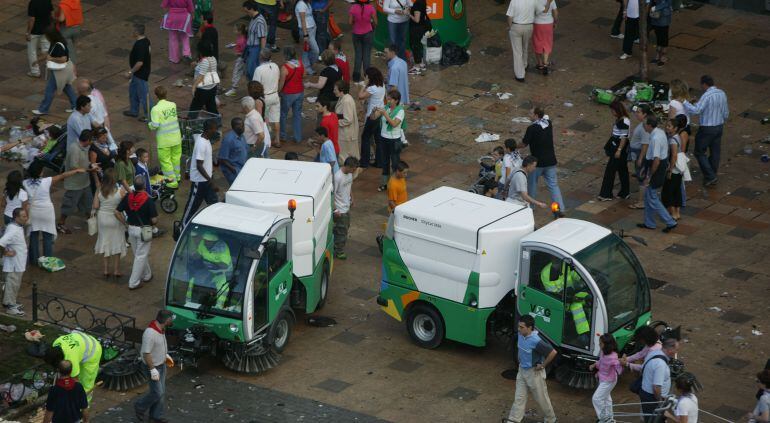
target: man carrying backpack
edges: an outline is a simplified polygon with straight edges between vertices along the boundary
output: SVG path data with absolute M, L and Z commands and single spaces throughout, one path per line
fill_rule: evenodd
M 671 384 L 671 375 L 669 365 L 669 361 L 675 357 L 677 353 L 679 344 L 676 339 L 670 338 L 663 341 L 663 345 L 661 350 L 652 351 L 646 356 L 642 370 L 641 383 L 641 389 L 638 394 L 640 399 L 643 416 L 645 423 L 651 423 L 656 422 L 655 409 L 659 407 L 660 403 L 667 398 L 670 392 Z

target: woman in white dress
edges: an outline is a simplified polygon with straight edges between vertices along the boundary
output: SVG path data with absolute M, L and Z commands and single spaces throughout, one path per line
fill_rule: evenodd
M 23 187 L 29 198 L 29 259 L 31 264 L 37 265 L 37 261 L 40 256 L 40 239 L 42 235 L 43 245 L 43 255 L 47 257 L 53 256 L 53 244 L 57 234 L 54 207 L 50 197 L 50 190 L 52 185 L 78 173 L 86 173 L 86 168 L 74 169 L 52 177 L 41 178 L 44 165 L 35 163 L 28 168 L 29 178 L 23 181 Z
M 97 217 L 97 241 L 94 249 L 95 253 L 103 255 L 103 276 L 108 279 L 112 274 L 117 278 L 122 276 L 119 269 L 120 260 L 126 253 L 126 246 L 124 234 L 125 228 L 118 220 L 114 214 L 115 210 L 126 193 L 123 188 L 118 186 L 116 182 L 114 169 L 107 169 L 104 173 L 96 195 L 93 201 L 92 215 Z M 113 257 L 113 273 L 109 272 L 110 257 Z

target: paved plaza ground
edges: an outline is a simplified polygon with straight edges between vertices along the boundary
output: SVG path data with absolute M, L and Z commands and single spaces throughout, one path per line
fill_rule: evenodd
M 770 153 L 770 144 L 760 142 L 770 131 L 759 123 L 770 111 L 770 17 L 708 6 L 677 11 L 672 22 L 670 61 L 665 67 L 651 66 L 651 78 L 663 81 L 679 78 L 691 84 L 697 97 L 699 76 L 708 72 L 728 95 L 731 108 L 723 139 L 723 159 L 717 187 L 701 189 L 699 172 L 687 187 L 688 201 L 678 228 L 671 234 L 636 229 L 643 213 L 628 208 L 630 201 L 596 202 L 605 158 L 602 149 L 613 123 L 608 109 L 588 100 L 592 87 L 609 87 L 639 70 L 637 60 L 620 61 L 621 43 L 607 35 L 617 4 L 611 0 L 592 2 L 562 1 L 554 55 L 555 71 L 548 77 L 528 73 L 526 85 L 514 81 L 503 6 L 492 0 L 466 2 L 472 39 L 470 62 L 462 67 L 432 68 L 425 75 L 410 77 L 411 93 L 422 105 L 422 111 L 408 113 L 410 145 L 401 157 L 412 167 L 407 186 L 412 197 L 442 185 L 467 189 L 477 173 L 476 159 L 493 147 L 473 141 L 483 131 L 520 139 L 527 126 L 511 120 L 526 115 L 532 103 L 543 104 L 554 122 L 560 182 L 569 215 L 644 237 L 648 246 L 630 243 L 654 282 L 653 316 L 683 327 L 684 342 L 680 356 L 705 387 L 698 396 L 701 408 L 736 421 L 754 406 L 755 374 L 770 356 L 769 300 L 770 296 L 770 164 L 760 162 L 760 155 Z M 433 351 L 419 349 L 410 342 L 403 325 L 387 316 L 374 302 L 379 285 L 380 257 L 374 240 L 387 216 L 385 195 L 377 192 L 378 169 L 368 169 L 355 180 L 348 260 L 335 262 L 329 301 L 321 314 L 335 318 L 338 325 L 321 329 L 298 323 L 280 366 L 259 377 L 235 375 L 213 361 L 197 371 L 173 372 L 169 388 L 171 421 L 354 421 L 441 422 L 498 421 L 513 401 L 514 383 L 499 375 L 512 364 L 511 351 L 498 341 L 482 349 L 450 342 Z M 170 88 L 169 97 L 183 109 L 190 103 L 190 89 L 171 87 L 176 80 L 187 78 L 187 66 L 168 63 L 166 34 L 159 31 L 160 1 L 84 0 L 85 33 L 78 45 L 78 74 L 92 79 L 108 100 L 115 137 L 149 148 L 155 144 L 145 125 L 120 115 L 128 106 L 126 72 L 133 22 L 146 23 L 153 46 L 152 85 L 163 84 Z M 152 267 L 155 278 L 146 288 L 129 293 L 126 279 L 106 282 L 101 276 L 101 259 L 93 255 L 94 238 L 87 237 L 85 220 L 71 218 L 76 234 L 59 236 L 55 253 L 67 262 L 67 270 L 55 274 L 29 269 L 20 295 L 29 309 L 32 280 L 42 289 L 134 316 L 142 327 L 163 304 L 164 282 L 173 241 L 167 235 L 153 242 Z M 0 113 L 15 125 L 23 125 L 42 98 L 44 82 L 26 77 L 25 0 L 0 0 Z M 589 392 L 566 389 L 552 381 L 549 387 L 557 414 L 562 422 L 594 422 Z M 144 388 L 124 394 L 99 390 L 94 405 L 98 422 L 131 421 L 129 404 Z M 215 6 L 223 61 L 231 65 L 235 54 L 223 48 L 231 37 L 231 24 L 241 16 L 240 1 L 218 1 Z M 638 401 L 627 389 L 632 377 L 625 374 L 613 395 L 617 403 Z M 313 157 L 309 144 L 286 145 L 270 153 L 281 158 L 285 151 L 298 151 L 306 161 Z M 224 123 L 241 112 L 236 100 L 222 96 Z M 66 102 L 57 97 L 48 120 L 64 122 Z M 304 135 L 312 133 L 315 112 L 305 103 Z M 161 215 L 160 227 L 169 230 L 183 207 L 175 216 Z M 292 42 L 287 31 L 279 29 L 279 46 Z M 207 396 L 195 393 L 193 378 L 206 386 Z M 0 176 L 19 165 L 7 162 L 0 164 Z M 537 224 L 546 224 L 551 217 L 538 210 Z M 347 6 L 338 1 L 334 9 L 343 17 Z M 180 191 L 181 206 L 187 197 L 187 183 Z M 495 92 L 513 94 L 508 100 L 499 100 Z M 373 64 L 385 70 L 385 61 L 375 57 Z M 130 271 L 130 255 L 123 263 L 123 273 Z M 54 192 L 55 204 L 60 204 L 62 189 Z M 437 111 L 426 111 L 428 104 L 436 104 Z M 538 198 L 548 198 L 543 185 Z M 218 184 L 226 185 L 217 171 Z

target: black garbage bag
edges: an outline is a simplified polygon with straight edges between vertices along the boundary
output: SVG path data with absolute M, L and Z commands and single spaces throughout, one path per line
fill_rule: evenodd
M 469 56 L 466 50 L 455 43 L 450 41 L 444 44 L 442 48 L 442 54 L 441 65 L 443 66 L 462 65 L 468 62 Z
M 427 39 L 427 47 L 441 47 L 442 41 L 441 43 L 441 38 L 438 32 L 436 32 L 432 37 L 428 38 Z

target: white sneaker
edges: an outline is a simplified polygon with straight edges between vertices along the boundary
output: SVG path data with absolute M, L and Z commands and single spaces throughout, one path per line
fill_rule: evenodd
M 5 313 L 12 316 L 18 316 L 20 317 L 25 315 L 24 311 L 20 310 L 18 307 L 13 306 L 5 308 Z
M 619 39 L 624 39 L 624 34 L 620 33 L 622 34 L 615 34 L 617 35 L 610 34 L 611 39 L 612 38 Z
M 31 111 L 33 114 L 39 116 L 45 115 L 48 114 L 37 109 L 35 109 Z
M 236 96 L 237 93 L 235 89 L 229 89 L 224 95 L 228 97 L 232 97 Z
M 70 108 L 68 108 L 64 110 L 66 111 L 64 112 L 68 113 L 72 113 L 74 110 Z
M 621 61 L 622 60 L 625 60 L 632 57 L 633 56 L 624 53 L 619 57 Z

